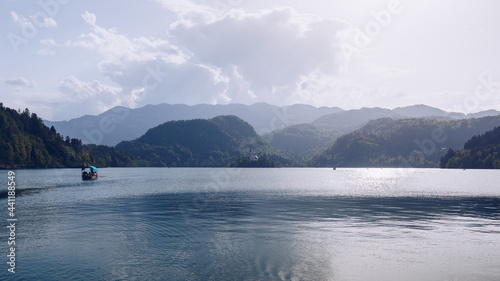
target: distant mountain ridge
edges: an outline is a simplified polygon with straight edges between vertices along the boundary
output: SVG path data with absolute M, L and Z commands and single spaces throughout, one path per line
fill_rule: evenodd
M 369 121 L 378 119 L 383 118 L 403 118 L 403 116 L 397 113 L 392 110 L 380 108 L 376 107 L 377 108 L 364 108 L 340 112 L 327 115 L 321 117 L 312 122 L 312 124 L 322 127 L 331 128 L 345 133 L 353 131 L 361 127 Z
M 318 108 L 308 105 L 275 106 L 264 103 L 257 103 L 252 105 L 235 104 L 223 105 L 212 105 L 202 104 L 193 106 L 164 104 L 150 105 L 135 109 L 131 109 L 123 107 L 116 107 L 96 116 L 88 115 L 66 121 L 45 121 L 46 126 L 53 126 L 62 134 L 82 139 L 84 143 L 91 143 L 111 145 L 115 145 L 121 141 L 132 140 L 141 136 L 148 130 L 161 124 L 170 121 L 200 119 L 207 119 L 222 115 L 234 115 L 246 121 L 260 134 L 266 133 L 295 124 L 308 123 L 324 115 L 344 111 L 335 107 L 322 107 Z
M 319 126 L 332 128 L 344 132 L 350 132 L 361 127 L 370 121 L 382 118 L 402 119 L 403 118 L 422 118 L 442 120 L 463 119 L 476 118 L 499 115 L 500 111 L 494 110 L 489 110 L 476 113 L 468 114 L 453 112 L 447 112 L 440 109 L 420 104 L 406 107 L 399 107 L 391 110 L 377 107 L 373 108 L 363 108 L 338 112 L 323 116 L 322 116 L 311 123 Z
M 0 168 L 26 168 L 77 167 L 88 162 L 103 167 L 141 166 L 226 167 L 326 166 L 343 167 L 431 167 L 500 168 L 500 150 L 499 137 L 500 115 L 464 119 L 448 117 L 446 112 L 421 105 L 399 109 L 365 108 L 326 114 L 309 123 L 291 125 L 264 135 L 258 134 L 252 125 L 236 115 L 221 115 L 208 119 L 196 119 L 168 121 L 148 130 L 145 134 L 130 141 L 122 141 L 115 147 L 91 144 L 83 145 L 81 140 L 67 134 L 65 138 L 54 128 L 45 126 L 35 113 L 7 108 L 0 102 Z M 112 135 L 119 130 L 132 130 L 139 124 L 148 125 L 140 114 L 164 116 L 159 107 L 151 106 L 135 111 L 118 106 L 95 120 L 96 116 L 84 116 L 75 120 L 82 123 L 96 121 L 98 127 L 84 132 L 98 143 L 102 141 L 105 135 Z M 319 114 L 314 107 L 296 105 L 276 113 L 276 107 L 258 103 L 252 110 L 273 114 L 269 128 L 275 127 L 279 116 L 283 125 L 289 124 L 292 117 L 309 118 Z M 169 106 L 171 115 L 194 114 L 190 106 Z M 495 114 L 499 111 L 492 110 L 464 116 L 468 117 Z M 430 114 L 435 116 L 415 118 L 404 118 L 400 113 L 409 115 Z M 131 127 L 117 126 L 128 120 L 136 121 Z M 204 105 L 196 109 L 207 109 L 212 114 L 214 106 Z M 334 126 L 354 131 L 348 133 L 336 130 Z M 358 129 L 352 130 L 370 118 L 375 118 Z M 242 111 L 250 106 L 239 105 Z M 332 111 L 327 108 L 320 108 L 319 111 Z
M 265 136 L 266 140 L 274 147 L 294 153 L 300 158 L 307 158 L 312 155 L 329 146 L 339 137 L 361 128 L 369 122 L 382 118 L 388 118 L 396 120 L 410 118 L 421 118 L 435 120 L 448 120 L 467 119 L 499 115 L 500 111 L 492 110 L 486 111 L 473 114 L 451 113 L 435 108 L 424 105 L 413 105 L 415 106 L 401 107 L 392 110 L 381 108 L 364 108 L 345 111 L 330 114 L 323 116 L 308 124 L 293 125 L 283 129 L 277 130 Z
M 135 109 L 131 109 L 124 107 L 116 107 L 96 116 L 88 115 L 66 121 L 44 121 L 47 126 L 53 126 L 62 134 L 82 139 L 84 143 L 115 145 L 122 141 L 132 140 L 141 136 L 150 129 L 168 121 L 200 119 L 207 119 L 222 115 L 234 115 L 249 123 L 259 135 L 268 134 L 294 125 L 310 123 L 323 129 L 330 129 L 343 133 L 348 133 L 360 128 L 369 121 L 387 117 L 395 119 L 402 118 L 458 119 L 496 115 L 500 114 L 500 111 L 492 110 L 467 115 L 460 113 L 449 113 L 439 109 L 423 105 L 418 105 L 396 108 L 392 110 L 380 108 L 365 108 L 346 111 L 337 107 L 316 107 L 309 105 L 298 104 L 287 106 L 276 106 L 263 103 L 258 103 L 251 105 L 236 104 L 220 105 L 213 105 L 203 104 L 191 106 L 166 104 L 150 105 Z

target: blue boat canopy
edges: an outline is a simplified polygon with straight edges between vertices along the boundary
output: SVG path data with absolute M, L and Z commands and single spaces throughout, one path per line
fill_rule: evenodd
M 93 171 L 97 171 L 98 169 L 94 166 L 86 166 L 81 168 L 83 169 L 81 170 L 86 170 L 84 169 L 89 168 Z

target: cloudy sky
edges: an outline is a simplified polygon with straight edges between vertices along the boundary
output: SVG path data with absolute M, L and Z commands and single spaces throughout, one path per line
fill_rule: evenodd
M 65 120 L 87 114 L 97 114 L 118 105 L 133 107 L 162 103 L 215 104 L 265 102 L 278 105 L 301 103 L 317 106 L 336 106 L 346 109 L 377 106 L 386 108 L 422 104 L 460 112 L 475 112 L 487 109 L 500 109 L 500 1 L 428 0 L 355 0 L 335 1 L 313 0 L 125 0 L 88 1 L 54 0 L 0 0 L 1 22 L 3 37 L 1 44 L 0 101 L 6 106 L 30 110 L 49 120 Z

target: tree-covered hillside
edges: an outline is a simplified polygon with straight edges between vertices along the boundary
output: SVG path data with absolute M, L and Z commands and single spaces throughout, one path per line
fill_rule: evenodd
M 387 118 L 372 121 L 360 129 L 338 138 L 333 145 L 312 160 L 311 165 L 318 166 L 363 167 L 437 167 L 440 159 L 449 148 L 456 149 L 462 146 L 464 142 L 476 134 L 480 134 L 492 129 L 500 124 L 500 116 L 475 119 L 455 120 L 405 119 L 395 120 Z
M 219 126 L 220 130 L 221 129 L 235 139 L 239 140 L 244 139 L 255 139 L 259 137 L 253 127 L 248 123 L 237 117 L 233 115 L 226 115 L 222 116 L 217 116 L 209 120 L 211 121 Z
M 84 143 L 95 143 L 97 139 L 102 144 L 114 146 L 122 141 L 128 141 L 136 139 L 143 135 L 150 129 L 170 121 L 201 119 L 208 119 L 223 115 L 235 115 L 249 123 L 259 134 L 289 125 L 307 123 L 327 114 L 344 111 L 339 108 L 322 107 L 318 108 L 308 105 L 276 106 L 264 103 L 257 103 L 252 105 L 234 104 L 220 105 L 199 104 L 191 106 L 180 104 L 167 104 L 147 105 L 143 107 L 133 109 L 120 106 L 111 109 L 98 115 L 93 116 L 87 115 L 66 121 L 44 121 L 48 127 L 53 126 L 61 133 L 77 138 L 82 139 Z M 102 120 L 112 123 L 113 133 L 103 135 L 95 139 L 86 132 L 90 132 L 99 127 Z
M 500 125 L 500 116 L 455 120 L 443 120 L 414 118 L 408 119 L 383 118 L 369 122 L 360 129 L 342 136 L 338 131 L 322 126 L 310 124 L 294 125 L 274 132 L 263 138 L 257 134 L 252 126 L 238 117 L 229 115 L 219 116 L 209 119 L 199 119 L 167 122 L 149 130 L 146 134 L 132 141 L 123 141 L 115 147 L 99 145 L 83 145 L 81 140 L 60 135 L 54 127 L 48 128 L 37 115 L 27 109 L 23 111 L 6 108 L 0 102 L 0 168 L 25 168 L 78 167 L 85 163 L 101 167 L 109 166 L 116 167 L 128 166 L 237 167 L 314 166 L 359 167 L 429 167 L 468 168 L 500 168 L 499 129 L 491 130 Z M 308 161 L 303 160 L 318 151 L 318 147 L 328 147 Z
M 265 162 L 267 166 L 276 166 L 275 160 L 281 163 L 289 161 L 284 157 L 278 155 L 270 148 L 248 123 L 235 116 L 218 116 L 211 119 L 198 119 L 167 122 L 149 130 L 146 134 L 135 140 L 121 142 L 115 147 L 130 154 L 136 158 L 140 166 L 204 167 L 211 166 L 225 167 L 232 165 L 237 167 L 239 163 L 247 165 L 246 160 L 255 154 L 271 161 Z
M 441 158 L 440 165 L 441 168 L 466 168 L 489 169 L 500 169 L 500 127 L 497 127 L 481 135 L 476 135 L 466 142 L 462 149 L 455 152 L 451 148 L 446 155 Z
M 35 114 L 26 109 L 22 112 L 5 107 L 0 102 L 0 168 L 37 168 L 60 167 L 78 167 L 85 163 L 92 164 L 98 166 L 133 166 L 134 162 L 129 156 L 110 147 L 93 145 L 92 147 L 82 145 L 81 141 L 67 137 L 65 141 L 62 136 L 57 133 L 54 127 L 49 128 L 45 126 L 40 118 Z
M 271 133 L 264 136 L 264 139 L 269 142 L 270 145 L 277 149 L 282 150 L 289 151 L 295 154 L 298 159 L 305 159 L 314 154 L 320 152 L 321 149 L 324 149 L 333 144 L 334 140 L 343 134 L 333 129 L 325 128 L 310 124 L 302 124 L 298 125 L 294 125 L 274 131 Z

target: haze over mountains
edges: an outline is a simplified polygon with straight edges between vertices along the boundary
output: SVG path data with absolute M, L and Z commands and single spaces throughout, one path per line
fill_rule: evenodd
M 96 116 L 84 116 L 67 121 L 45 121 L 48 127 L 54 125 L 60 133 L 81 139 L 85 143 L 96 143 L 110 145 L 115 145 L 122 141 L 132 140 L 141 136 L 149 129 L 169 121 L 199 119 L 207 119 L 222 115 L 235 115 L 252 125 L 258 134 L 264 134 L 290 125 L 311 122 L 320 117 L 329 114 L 344 111 L 340 108 L 316 107 L 305 105 L 296 105 L 281 107 L 260 103 L 251 105 L 234 104 L 226 105 L 210 105 L 204 104 L 192 106 L 163 104 L 157 105 L 149 105 L 141 108 L 133 109 L 122 107 L 116 107 Z
M 330 130 L 325 135 L 331 135 L 335 132 L 342 134 L 348 133 L 360 128 L 369 121 L 387 117 L 397 119 L 410 117 L 417 118 L 442 119 L 454 119 L 473 118 L 498 115 L 500 111 L 492 110 L 466 115 L 462 113 L 451 113 L 435 108 L 423 105 L 396 108 L 392 110 L 380 108 L 365 108 L 353 110 L 344 110 L 337 107 L 317 107 L 299 104 L 288 106 L 276 106 L 264 103 L 258 103 L 251 105 L 236 104 L 222 105 L 212 105 L 202 104 L 193 106 L 164 104 L 150 105 L 135 109 L 116 107 L 98 115 L 92 116 L 88 115 L 66 121 L 43 121 L 48 127 L 53 126 L 63 135 L 81 139 L 85 143 L 102 144 L 114 146 L 122 141 L 133 140 L 140 137 L 150 129 L 168 121 L 198 119 L 196 118 L 207 119 L 222 115 L 234 115 L 249 123 L 259 135 L 266 135 L 273 137 L 273 133 L 293 125 L 304 124 L 310 124 L 313 131 L 317 128 Z
M 88 163 L 95 163 L 99 166 L 212 167 L 274 167 L 278 166 L 311 167 L 451 167 L 499 168 L 500 141 L 497 137 L 500 124 L 500 115 L 472 118 L 463 118 L 499 113 L 491 111 L 470 115 L 451 114 L 421 105 L 391 110 L 379 108 L 367 108 L 345 111 L 335 108 L 317 108 L 300 105 L 285 107 L 275 107 L 266 104 L 217 106 L 193 106 L 163 105 L 171 109 L 168 115 L 161 111 L 161 106 L 152 106 L 135 110 L 118 107 L 99 116 L 86 116 L 66 122 L 71 124 L 93 143 L 84 145 L 75 135 L 68 134 L 62 135 L 54 126 L 46 127 L 35 113 L 5 108 L 0 105 L 0 166 L 7 167 L 43 168 L 50 167 L 74 167 Z M 116 146 L 102 145 L 104 138 L 119 132 L 130 137 L 137 133 L 137 125 L 147 129 L 149 123 L 162 118 L 189 115 L 192 119 L 168 121 L 148 129 L 139 137 L 129 140 L 124 139 Z M 220 108 L 229 111 L 238 109 L 236 114 L 218 115 L 212 118 L 195 118 L 196 115 L 220 113 Z M 249 122 L 237 116 L 246 114 L 254 124 L 269 124 L 268 128 L 262 127 L 260 135 Z M 78 121 L 83 121 L 94 122 L 94 126 L 78 127 Z M 421 117 L 407 117 L 402 114 L 417 115 L 421 108 Z M 293 124 L 304 120 L 311 121 L 307 123 Z M 196 113 L 192 108 L 203 109 Z
M 464 147 L 464 143 L 475 136 L 482 134 L 500 125 L 500 115 L 487 117 L 453 120 L 435 120 L 424 118 L 411 118 L 399 119 L 383 118 L 371 121 L 361 128 L 336 139 L 335 143 L 313 157 L 310 166 L 367 167 L 435 167 L 436 165 L 449 149 L 455 150 Z

